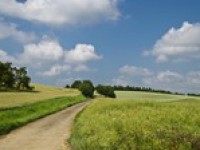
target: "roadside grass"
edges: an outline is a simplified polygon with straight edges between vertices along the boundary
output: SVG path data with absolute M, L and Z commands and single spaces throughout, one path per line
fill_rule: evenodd
M 162 102 L 157 101 L 131 100 L 112 100 L 103 98 L 96 100 L 77 116 L 72 131 L 70 142 L 72 146 L 75 150 L 108 150 L 200 150 L 200 101 L 192 99 Z
M 51 99 L 59 97 L 71 96 L 75 96 L 80 95 L 80 92 L 78 90 L 72 89 L 60 88 L 49 86 L 36 84 L 32 84 L 30 85 L 35 87 L 35 90 L 32 92 L 0 92 L 0 108 L 4 108 L 20 106 L 30 104 L 41 101 L 49 99 Z
M 86 100 L 86 98 L 81 95 L 77 96 L 72 96 L 57 98 L 55 98 L 43 101 L 25 105 L 21 107 L 12 108 L 8 108 L 4 110 L 0 110 L 0 135 L 6 134 L 8 133 L 12 130 L 24 125 L 37 119 L 44 117 L 48 115 L 64 109 L 75 104 L 82 102 Z

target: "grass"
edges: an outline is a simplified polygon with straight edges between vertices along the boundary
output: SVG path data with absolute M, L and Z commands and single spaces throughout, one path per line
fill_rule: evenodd
M 59 88 L 49 86 L 34 84 L 31 85 L 35 87 L 35 92 L 0 92 L 0 108 L 14 107 L 29 104 L 34 103 L 36 102 L 45 100 L 59 97 L 70 96 L 76 96 L 80 94 L 80 92 L 76 90 L 71 89 Z
M 78 96 L 71 97 L 66 97 L 50 99 L 45 101 L 38 102 L 33 104 L 29 104 L 25 106 L 7 109 L 5 110 L 0 110 L 0 135 L 8 133 L 12 130 L 16 128 L 26 124 L 40 118 L 45 116 L 56 112 L 61 110 L 65 108 L 84 101 L 86 100 L 86 98 L 80 95 Z
M 186 99 L 190 98 L 195 99 L 199 99 L 200 101 L 200 97 L 196 97 L 190 96 L 181 95 L 165 94 L 157 93 L 145 92 L 129 91 L 118 91 L 114 92 L 116 93 L 118 99 L 129 100 L 145 100 L 162 101 L 170 101 Z
M 127 95 L 124 93 L 118 92 L 120 100 L 114 100 L 102 98 L 96 100 L 77 116 L 74 124 L 70 141 L 75 150 L 151 150 L 200 150 L 200 101 L 189 97 L 168 95 L 164 95 L 149 93 L 149 96 L 144 93 L 134 92 Z M 132 94 L 132 99 L 138 99 L 136 100 L 131 100 L 131 94 Z M 123 93 L 126 97 L 124 99 Z M 133 97 L 134 94 L 137 97 Z M 154 99 L 157 101 L 152 101 Z

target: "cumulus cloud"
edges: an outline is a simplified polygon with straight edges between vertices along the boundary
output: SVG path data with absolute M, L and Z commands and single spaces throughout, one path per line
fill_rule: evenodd
M 129 82 L 128 79 L 123 76 L 119 76 L 119 77 L 112 79 L 112 83 L 110 84 L 115 85 L 119 85 L 126 86 L 131 84 Z
M 200 71 L 191 71 L 185 74 L 181 74 L 176 72 L 174 72 L 167 70 L 168 71 L 163 71 L 159 72 L 154 76 L 148 77 L 143 79 L 144 84 L 151 87 L 173 91 L 184 92 L 194 92 L 199 93 L 200 85 Z
M 30 32 L 26 32 L 19 30 L 16 24 L 9 23 L 5 23 L 1 21 L 0 22 L 0 39 L 4 39 L 11 38 L 18 41 L 22 43 L 27 43 L 35 41 L 37 38 L 37 37 L 34 33 Z
M 60 45 L 58 41 L 51 39 L 47 38 L 43 38 L 39 43 L 35 44 L 28 44 L 24 46 L 24 51 L 20 56 L 21 60 L 27 63 L 34 63 L 32 64 L 38 63 L 53 62 L 57 61 L 62 58 L 63 54 L 64 54 L 64 50 L 61 45 Z
M 156 42 L 152 50 L 144 52 L 144 55 L 152 55 L 156 57 L 156 61 L 160 63 L 161 62 L 165 62 L 170 60 L 171 58 L 172 60 L 183 59 L 200 58 L 200 23 L 193 24 L 187 23 L 189 22 L 184 22 L 181 28 L 175 29 L 174 27 L 169 30 L 163 37 Z M 176 59 L 173 58 L 177 57 L 176 58 Z
M 69 51 L 66 51 L 65 54 L 65 58 L 66 62 L 71 63 L 84 63 L 88 61 L 101 59 L 103 57 L 101 56 L 100 56 L 95 53 L 95 49 L 93 45 L 83 44 L 77 44 L 75 48 Z
M 65 0 L 28 0 L 24 3 L 20 3 L 15 0 L 1 0 L 0 3 L 0 13 L 4 15 L 21 18 L 26 20 L 38 22 L 50 25 L 72 25 L 89 23 L 94 22 L 101 20 L 116 20 L 120 15 L 120 13 L 118 9 L 118 5 L 120 1 L 121 0 Z
M 139 67 L 126 65 L 121 68 L 119 70 L 120 73 L 125 75 L 129 75 L 142 76 L 149 76 L 153 74 L 153 72 L 146 68 Z
M 76 72 L 89 72 L 91 70 L 88 66 L 81 64 L 77 66 L 74 68 L 75 73 Z
M 43 76 L 47 77 L 51 77 L 59 75 L 64 72 L 67 72 L 71 70 L 71 66 L 67 65 L 56 65 L 52 67 L 51 68 L 51 69 L 47 71 L 41 72 L 40 72 L 37 74 Z
M 8 54 L 6 51 L 0 49 L 0 61 L 9 62 L 15 62 L 16 61 L 14 57 L 9 55 Z
M 0 50 L 0 60 L 3 61 L 10 61 L 18 65 L 23 65 L 35 70 L 37 75 L 51 77 L 57 76 L 63 73 L 76 72 L 86 72 L 90 71 L 90 69 L 87 65 L 87 61 L 88 62 L 102 58 L 101 56 L 96 54 L 96 51 L 94 46 L 89 44 L 77 44 L 74 49 L 69 50 L 65 50 L 60 44 L 57 40 L 46 37 L 44 37 L 40 42 L 36 43 L 26 44 L 24 47 L 24 51 L 16 56 L 12 56 L 7 54 L 6 51 Z

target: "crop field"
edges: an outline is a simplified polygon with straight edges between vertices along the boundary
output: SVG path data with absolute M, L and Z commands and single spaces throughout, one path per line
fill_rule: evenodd
M 72 96 L 76 96 L 80 94 L 80 92 L 76 90 L 70 89 L 58 88 L 49 86 L 34 84 L 31 85 L 35 87 L 35 90 L 32 92 L 0 92 L 0 108 L 14 107 L 23 105 L 45 100 L 59 97 Z
M 128 92 L 129 94 L 121 92 L 117 92 L 119 100 L 102 98 L 96 100 L 81 113 L 78 116 L 73 127 L 72 134 L 70 141 L 74 149 L 79 150 L 152 150 L 200 150 L 200 101 L 191 97 L 157 94 L 149 93 L 132 92 Z

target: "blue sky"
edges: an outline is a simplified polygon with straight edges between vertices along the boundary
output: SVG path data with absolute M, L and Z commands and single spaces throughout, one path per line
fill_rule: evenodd
M 166 1 L 126 0 L 78 0 L 74 1 L 60 0 L 20 0 L 0 0 L 0 61 L 12 61 L 15 65 L 22 66 L 27 66 L 33 82 L 62 86 L 76 79 L 90 79 L 96 83 L 109 84 L 119 84 L 126 85 L 145 86 L 183 92 L 199 92 L 200 86 L 200 18 L 200 1 L 196 0 L 170 0 Z

